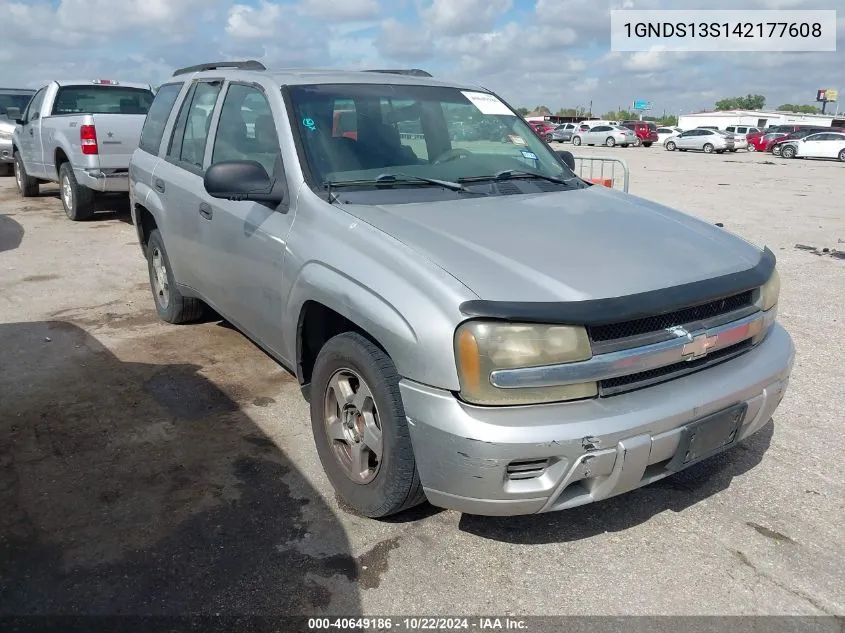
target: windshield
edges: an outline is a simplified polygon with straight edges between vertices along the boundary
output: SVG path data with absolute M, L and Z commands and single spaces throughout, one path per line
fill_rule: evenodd
M 515 112 L 491 94 L 448 87 L 362 84 L 288 86 L 297 127 L 303 142 L 303 157 L 311 174 L 314 186 L 321 187 L 360 183 L 362 187 L 371 186 L 411 187 L 434 186 L 419 179 L 455 182 L 491 178 L 506 171 L 523 172 L 522 177 L 555 178 L 565 179 L 574 176 Z
M 137 114 L 146 115 L 154 97 L 152 91 L 136 88 L 95 85 L 91 86 L 65 86 L 59 89 L 53 106 L 52 115 L 83 114 Z
M 22 113 L 28 104 L 34 93 L 35 92 L 16 93 L 2 92 L 0 95 L 0 118 L 7 118 L 6 112 L 8 108 L 13 107 L 19 108 Z

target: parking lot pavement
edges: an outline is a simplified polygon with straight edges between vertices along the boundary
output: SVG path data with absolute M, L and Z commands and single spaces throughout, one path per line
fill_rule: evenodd
M 316 458 L 306 407 L 293 380 L 245 338 L 219 321 L 176 327 L 156 320 L 144 264 L 126 213 L 105 214 L 86 224 L 67 221 L 52 189 L 37 199 L 20 200 L 9 177 L 0 179 L 0 508 L 0 613 L 118 613 L 557 614 L 845 614 L 842 563 L 845 558 L 845 444 L 842 440 L 845 404 L 845 259 L 794 248 L 796 243 L 845 250 L 844 165 L 831 162 L 790 161 L 742 152 L 722 156 L 670 153 L 658 148 L 573 148 L 577 154 L 625 157 L 631 167 L 631 193 L 681 208 L 774 250 L 782 276 L 780 317 L 795 339 L 797 356 L 791 385 L 773 423 L 736 449 L 656 484 L 601 503 L 561 513 L 507 519 L 475 517 L 425 506 L 391 521 L 371 522 L 339 507 Z

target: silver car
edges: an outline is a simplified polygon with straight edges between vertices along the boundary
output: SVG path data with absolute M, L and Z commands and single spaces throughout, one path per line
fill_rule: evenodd
M 664 143 L 665 148 L 670 151 L 677 149 L 681 151 L 693 150 L 720 154 L 726 151 L 733 151 L 735 148 L 734 135 L 711 129 L 701 128 L 696 128 L 668 138 Z
M 12 139 L 16 124 L 15 120 L 8 117 L 7 109 L 23 111 L 36 91 L 27 89 L 18 89 L 0 88 L 0 175 L 8 175 L 13 172 L 14 156 Z
M 572 137 L 573 144 L 577 146 L 582 145 L 604 145 L 608 147 L 619 146 L 625 147 L 637 144 L 637 136 L 632 130 L 618 125 L 597 125 L 586 131 L 577 131 Z
M 562 510 L 611 497 L 658 480 L 731 447 L 765 427 L 784 395 L 795 355 L 790 335 L 776 322 L 779 288 L 774 255 L 719 227 L 651 201 L 583 181 L 572 172 L 573 155 L 553 152 L 505 102 L 485 88 L 397 72 L 269 71 L 256 62 L 224 62 L 178 72 L 158 89 L 130 167 L 132 217 L 149 272 L 152 302 L 162 320 L 179 324 L 199 319 L 209 305 L 292 373 L 309 402 L 313 437 L 325 474 L 342 500 L 364 516 L 384 517 L 423 502 L 476 514 L 511 515 Z M 491 143 L 487 138 L 451 140 L 444 111 L 455 119 L 505 126 L 516 143 Z M 401 136 L 399 128 L 421 123 L 422 139 Z M 348 127 L 337 129 L 337 113 L 352 111 Z M 242 113 L 247 102 L 255 124 L 248 129 Z
M 564 142 L 571 141 L 577 127 L 577 123 L 568 123 L 560 125 L 547 134 L 547 142 Z

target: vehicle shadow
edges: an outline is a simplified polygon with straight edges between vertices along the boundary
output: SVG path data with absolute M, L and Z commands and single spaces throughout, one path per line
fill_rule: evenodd
M 130 205 L 128 195 L 119 193 L 111 193 L 109 194 L 97 194 L 95 197 L 94 206 L 95 212 L 89 221 L 97 221 L 118 220 L 128 224 L 132 224 Z M 61 203 L 60 191 L 57 189 L 48 189 L 40 194 L 41 197 L 46 197 L 53 198 Z
M 516 544 L 541 544 L 577 541 L 605 533 L 622 531 L 645 522 L 656 515 L 668 510 L 679 512 L 729 487 L 734 478 L 747 472 L 760 463 L 771 442 L 775 422 L 771 421 L 759 431 L 734 448 L 648 486 L 599 502 L 563 511 L 540 515 L 513 517 L 482 517 L 463 514 L 458 529 L 484 538 Z
M 21 224 L 7 215 L 0 215 L 0 252 L 17 249 L 22 241 L 25 231 Z
M 83 329 L 64 321 L 0 324 L 0 616 L 134 615 L 149 616 L 268 616 L 320 614 L 331 605 L 349 616 L 362 612 L 356 585 L 341 580 L 357 581 L 361 568 L 335 515 L 282 451 L 250 419 L 232 399 L 190 365 L 123 362 Z

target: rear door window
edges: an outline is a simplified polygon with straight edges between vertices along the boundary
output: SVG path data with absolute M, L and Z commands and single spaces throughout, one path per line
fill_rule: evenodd
M 100 85 L 60 87 L 52 107 L 52 115 L 87 114 L 131 114 L 146 115 L 154 99 L 152 91 L 147 89 Z
M 174 105 L 184 84 L 180 83 L 167 84 L 160 87 L 150 108 L 142 130 L 139 145 L 140 149 L 154 155 L 158 155 L 164 131 Z

